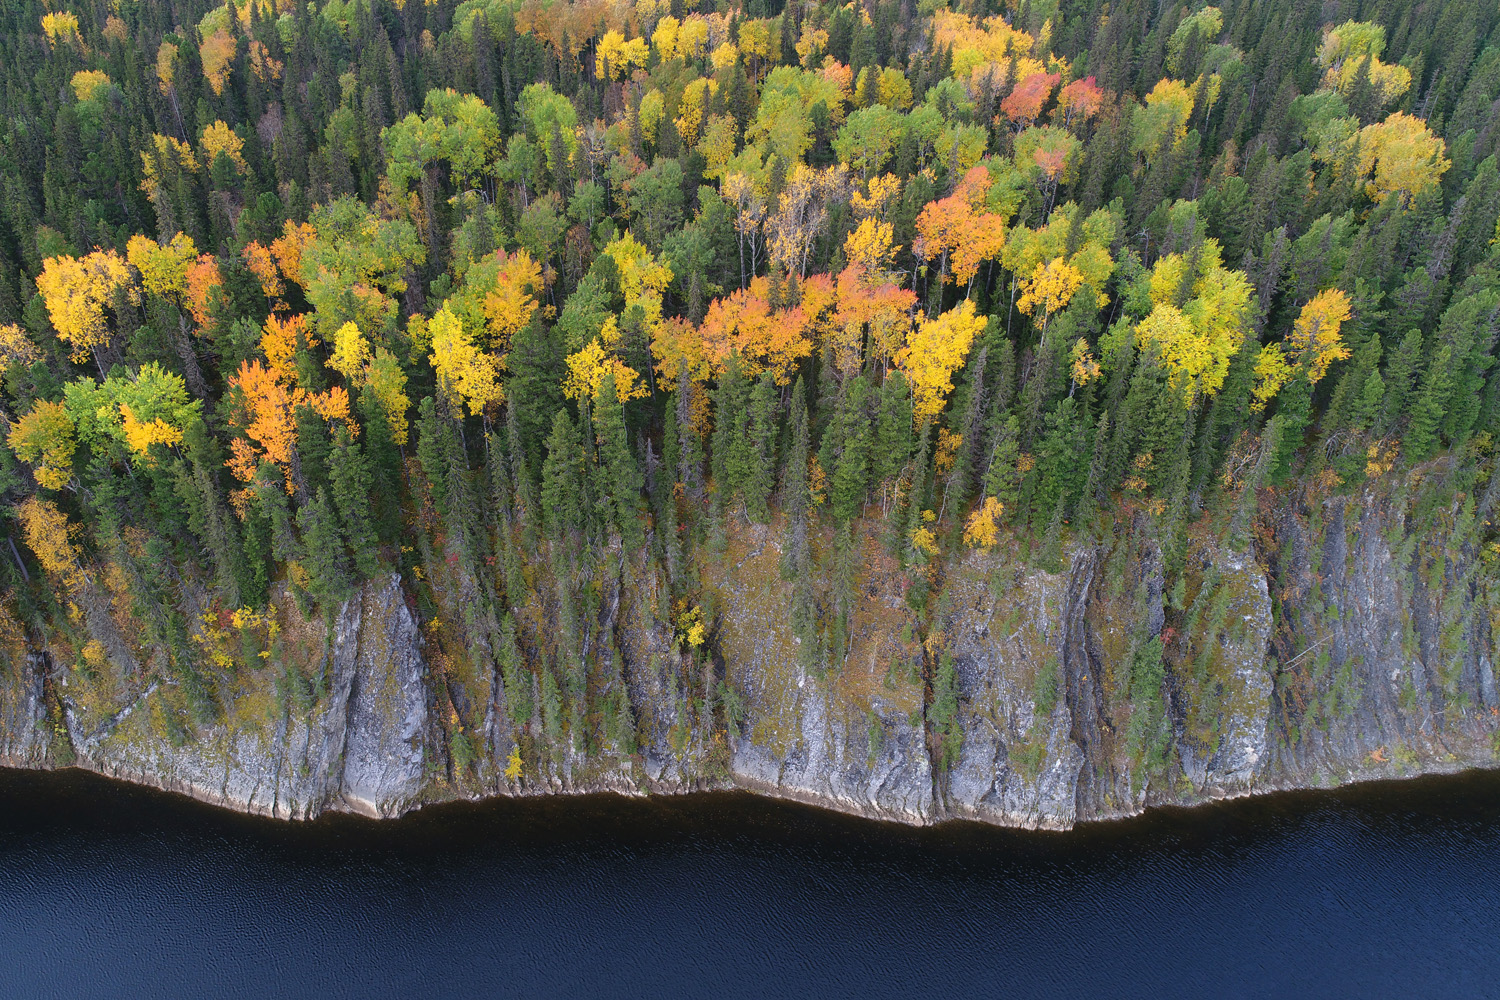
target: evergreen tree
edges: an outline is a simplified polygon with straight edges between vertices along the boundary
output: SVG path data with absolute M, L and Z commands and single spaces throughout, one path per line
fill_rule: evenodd
M 769 498 L 774 486 L 776 463 L 776 397 L 774 384 L 769 376 L 762 376 L 755 384 L 750 399 L 748 427 L 749 469 L 742 488 L 748 513 L 752 521 L 762 523 L 769 518 Z
M 726 510 L 733 497 L 738 496 L 750 470 L 750 453 L 745 426 L 747 415 L 747 387 L 738 355 L 731 355 L 714 396 L 714 425 L 711 454 L 715 493 L 715 507 L 721 513 Z
M 305 546 L 302 563 L 306 573 L 306 590 L 329 614 L 353 593 L 352 576 L 339 523 L 327 490 L 319 489 L 314 499 L 298 512 L 297 521 Z
M 640 500 L 643 478 L 627 439 L 623 407 L 617 396 L 614 373 L 605 375 L 595 410 L 594 426 L 600 442 L 599 482 L 598 495 L 610 506 L 609 517 L 620 533 L 627 552 L 638 550 L 643 540 Z
M 1411 463 L 1420 462 L 1432 456 L 1440 442 L 1439 435 L 1448 402 L 1452 380 L 1452 348 L 1445 344 L 1437 349 L 1415 395 L 1410 413 L 1410 419 L 1403 438 L 1406 457 Z
M 379 571 L 380 558 L 370 505 L 373 476 L 361 447 L 342 426 L 336 433 L 330 464 L 331 496 L 343 527 L 343 533 L 353 553 L 354 566 L 360 577 L 368 580 Z
M 566 410 L 559 410 L 554 418 L 552 432 L 547 438 L 546 457 L 543 468 L 540 500 L 548 536 L 555 541 L 561 541 L 571 532 L 584 530 L 584 517 L 582 479 L 585 473 L 583 445 L 577 429 Z

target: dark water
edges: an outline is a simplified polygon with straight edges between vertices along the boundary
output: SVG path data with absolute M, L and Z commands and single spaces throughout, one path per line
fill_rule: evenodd
M 0 771 L 0 995 L 20 997 L 543 996 L 993 996 L 1208 997 L 1227 996 L 1500 996 L 1500 777 L 1472 775 L 1170 811 L 1063 835 L 1024 834 L 965 824 L 913 831 L 735 795 L 635 802 L 608 798 L 445 807 L 382 825 L 338 816 L 299 826 L 255 820 L 74 772 L 50 775 Z

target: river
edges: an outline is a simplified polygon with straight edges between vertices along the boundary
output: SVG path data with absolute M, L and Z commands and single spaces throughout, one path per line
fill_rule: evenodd
M 336 815 L 300 826 L 250 818 L 78 772 L 0 772 L 0 993 L 7 997 L 640 997 L 885 996 L 1322 997 L 1488 996 L 1500 990 L 1500 775 L 1478 774 L 1230 802 L 1056 834 L 1025 833 L 965 824 L 910 830 L 735 794 L 637 801 L 609 797 L 442 806 L 384 824 Z

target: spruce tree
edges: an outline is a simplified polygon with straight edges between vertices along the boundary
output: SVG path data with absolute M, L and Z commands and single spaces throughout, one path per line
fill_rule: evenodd
M 704 458 L 703 440 L 693 419 L 692 402 L 695 386 L 684 363 L 679 371 L 675 404 L 675 415 L 679 444 L 677 478 L 683 485 L 686 498 L 691 502 L 689 508 L 702 499 L 704 494 L 703 462 Z
M 594 412 L 594 425 L 600 444 L 600 496 L 609 502 L 612 521 L 618 530 L 628 554 L 644 544 L 640 504 L 643 477 L 628 442 L 623 407 L 617 396 L 614 373 L 610 372 L 604 378 Z
M 564 408 L 555 415 L 551 434 L 547 438 L 540 499 L 547 535 L 556 542 L 564 539 L 570 532 L 581 531 L 584 526 L 582 479 L 584 473 L 583 446 L 576 427 Z
M 868 379 L 862 374 L 848 382 L 835 422 L 825 437 L 826 456 L 819 454 L 829 472 L 829 498 L 831 511 L 837 520 L 846 521 L 858 515 L 864 503 L 868 491 L 872 427 L 867 411 L 871 393 Z
M 352 575 L 337 517 L 326 487 L 317 492 L 315 498 L 298 512 L 297 519 L 305 547 L 302 564 L 307 574 L 307 592 L 330 614 L 354 592 Z
M 749 449 L 744 427 L 747 414 L 747 388 L 738 354 L 733 354 L 729 359 L 714 396 L 714 425 L 711 454 L 715 493 L 715 508 L 722 513 L 727 509 L 733 497 L 739 493 L 749 471 Z
M 903 373 L 898 370 L 889 373 L 880 389 L 879 415 L 875 433 L 872 460 L 872 478 L 882 486 L 882 493 L 901 474 L 910 460 L 913 441 L 911 395 L 909 385 Z
M 769 375 L 763 375 L 755 384 L 750 399 L 748 427 L 749 470 L 742 488 L 748 514 L 752 521 L 763 524 L 769 517 L 769 499 L 774 486 L 776 462 L 776 395 L 774 383 Z
M 1449 397 L 1452 380 L 1452 351 L 1448 345 L 1443 345 L 1435 352 L 1414 398 L 1410 413 L 1410 418 L 1403 440 L 1406 457 L 1411 463 L 1419 462 L 1431 457 L 1441 443 L 1439 434 Z
M 1406 409 L 1412 400 L 1412 393 L 1420 370 L 1423 350 L 1423 336 L 1420 330 L 1412 329 L 1405 336 L 1388 362 L 1383 378 L 1385 389 L 1380 426 L 1381 431 L 1393 430 L 1406 415 Z
M 343 533 L 353 553 L 354 566 L 361 578 L 372 578 L 379 569 L 380 559 L 370 504 L 373 476 L 361 447 L 350 435 L 346 428 L 340 427 L 336 432 L 330 460 L 330 493 L 343 527 Z
M 793 386 L 790 445 L 782 473 L 780 497 L 786 520 L 787 537 L 783 547 L 781 570 L 784 578 L 792 579 L 804 576 L 808 569 L 809 558 L 807 513 L 809 504 L 808 481 L 808 467 L 810 456 L 810 431 L 803 384 L 800 376 Z

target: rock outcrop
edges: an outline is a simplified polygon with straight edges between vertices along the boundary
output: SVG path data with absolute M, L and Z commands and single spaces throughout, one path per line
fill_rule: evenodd
M 0 762 L 17 767 L 79 766 L 245 811 L 292 819 L 337 809 L 381 818 L 447 798 L 592 792 L 668 793 L 734 786 L 881 819 L 921 824 L 959 817 L 1010 826 L 1058 829 L 1174 803 L 1495 764 L 1500 717 L 1490 571 L 1474 553 L 1446 551 L 1441 537 L 1416 539 L 1378 508 L 1333 497 L 1279 513 L 1273 541 L 1239 551 L 1214 535 L 1192 538 L 1168 588 L 1163 553 L 1151 536 L 1121 528 L 1103 542 L 1070 545 L 1049 571 L 1005 553 L 968 552 L 933 570 L 929 606 L 910 598 L 911 574 L 885 555 L 874 528 L 854 538 L 859 573 L 847 599 L 836 651 L 806 649 L 794 618 L 774 527 L 737 529 L 703 576 L 705 642 L 685 638 L 656 571 L 619 565 L 598 587 L 583 654 L 592 666 L 569 674 L 548 641 L 558 610 L 541 598 L 517 622 L 531 714 L 517 720 L 499 667 L 467 680 L 452 655 L 428 648 L 400 577 L 373 581 L 326 620 L 301 617 L 283 593 L 287 650 L 302 650 L 295 670 L 269 662 L 219 690 L 220 714 L 185 729 L 166 720 L 164 675 L 135 666 L 92 678 L 38 648 L 12 665 L 0 684 Z M 592 708 L 548 721 L 540 670 L 560 670 L 559 700 L 586 689 Z M 577 737 L 580 719 L 603 736 Z

